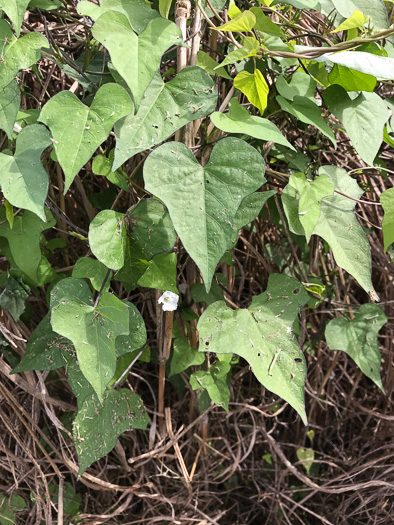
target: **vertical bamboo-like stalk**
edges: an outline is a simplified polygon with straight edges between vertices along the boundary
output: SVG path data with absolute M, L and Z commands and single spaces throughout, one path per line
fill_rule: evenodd
M 165 321 L 164 334 L 158 339 L 159 357 L 159 373 L 158 396 L 158 408 L 159 432 L 162 438 L 166 433 L 166 428 L 164 416 L 165 371 L 166 363 L 170 356 L 172 337 L 173 319 L 174 315 L 173 312 L 165 312 Z M 189 0 L 183 0 L 176 3 L 175 14 L 175 21 L 181 31 L 183 40 L 186 41 L 186 34 L 187 22 L 191 13 L 191 4 Z M 188 59 L 188 48 L 179 46 L 177 50 L 177 72 L 179 72 L 187 65 Z M 183 130 L 177 130 L 174 140 L 181 141 L 183 136 Z
M 66 212 L 65 201 L 63 180 L 62 171 L 59 163 L 55 163 L 56 169 L 57 182 L 59 190 L 59 206 L 63 216 L 66 216 Z M 57 222 L 62 230 L 60 233 L 61 238 L 67 242 L 68 241 L 67 236 L 67 223 L 59 218 Z M 64 251 L 64 259 L 66 267 L 70 266 L 70 259 L 68 251 L 68 246 Z
M 159 352 L 159 375 L 158 398 L 159 427 L 159 432 L 162 437 L 164 437 L 166 432 L 166 428 L 164 416 L 164 403 L 165 381 L 165 373 L 166 363 L 169 359 L 172 339 L 172 335 L 174 312 L 168 310 L 165 314 L 165 322 L 163 342 L 162 346 Z
M 181 0 L 176 3 L 175 14 L 175 22 L 181 30 L 183 40 L 186 41 L 187 35 L 186 28 L 187 30 L 187 21 L 190 17 L 191 11 L 191 2 L 188 0 Z M 180 47 L 180 45 L 177 49 L 177 72 L 179 73 L 183 68 L 187 66 L 188 58 L 188 49 L 185 47 Z M 183 129 L 181 129 L 176 132 L 175 137 L 175 141 L 182 142 L 183 133 Z

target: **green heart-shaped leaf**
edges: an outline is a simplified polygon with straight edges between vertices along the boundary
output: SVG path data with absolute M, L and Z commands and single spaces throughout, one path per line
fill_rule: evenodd
M 19 37 L 20 33 L 20 30 L 25 12 L 30 0 L 0 0 L 0 9 L 5 12 L 12 23 L 14 27 L 15 32 Z
M 220 141 L 213 148 L 209 162 L 204 168 L 199 164 L 191 152 L 184 144 L 174 142 L 164 144 L 151 153 L 144 165 L 144 177 L 147 189 L 161 199 L 167 206 L 175 228 L 186 250 L 200 268 L 207 291 L 209 291 L 213 274 L 218 263 L 231 242 L 234 229 L 234 218 L 243 198 L 256 190 L 265 183 L 264 175 L 265 165 L 263 158 L 255 149 L 240 139 L 228 138 Z
M 190 122 L 203 117 L 211 113 L 215 107 L 217 100 L 217 93 L 211 77 L 199 67 L 186 67 L 175 78 L 164 84 L 159 74 L 155 76 L 147 88 L 136 115 L 131 114 L 117 122 L 115 126 L 116 145 L 114 166 L 112 167 L 113 171 L 130 158 L 140 152 L 153 147 L 166 139 L 176 131 Z
M 331 350 L 341 350 L 347 353 L 355 362 L 364 374 L 368 377 L 385 393 L 380 374 L 381 355 L 377 343 L 378 332 L 387 321 L 387 317 L 379 306 L 374 304 L 363 304 L 355 314 L 354 319 L 350 321 L 343 318 L 336 318 L 330 321 L 326 328 L 325 335 L 327 343 Z
M 47 196 L 49 183 L 48 176 L 40 161 L 42 152 L 51 144 L 48 130 L 43 126 L 37 124 L 33 124 L 23 129 L 17 137 L 15 155 L 11 156 L 0 153 L 0 185 L 6 199 L 14 206 L 29 210 L 37 215 L 41 220 L 46 221 L 46 217 L 44 207 L 45 200 Z
M 46 218 L 47 222 L 42 221 L 38 216 L 31 212 L 27 211 L 14 217 L 13 229 L 11 230 L 6 218 L 6 213 L 5 208 L 0 207 L 0 237 L 5 237 L 8 242 L 10 251 L 16 265 L 36 284 L 38 280 L 38 270 L 42 257 L 39 241 L 42 231 L 50 228 L 56 224 L 50 212 L 46 208 Z
M 105 292 L 100 298 L 98 305 L 94 307 L 92 296 L 82 298 L 71 295 L 65 297 L 55 306 L 51 307 L 51 324 L 54 331 L 72 341 L 76 350 L 80 368 L 83 374 L 95 390 L 99 399 L 102 400 L 106 387 L 115 373 L 116 365 L 115 338 L 119 336 L 129 334 L 129 318 L 128 307 L 114 296 Z
M 89 1 L 83 1 L 78 3 L 77 9 L 78 13 L 89 17 L 95 21 L 103 14 L 108 11 L 119 12 L 126 16 L 132 28 L 136 33 L 140 33 L 152 19 L 157 18 L 160 16 L 158 12 L 152 8 L 150 4 L 144 0 L 101 0 L 99 6 Z
M 210 117 L 214 125 L 219 129 L 228 133 L 243 133 L 261 140 L 270 141 L 283 145 L 295 151 L 294 148 L 281 133 L 277 127 L 270 121 L 261 117 L 250 115 L 247 109 L 240 105 L 237 98 L 232 98 L 229 104 L 229 113 L 214 112 Z
M 138 108 L 145 91 L 159 67 L 162 55 L 171 45 L 184 45 L 180 29 L 172 22 L 166 19 L 159 18 L 153 19 L 139 36 L 134 32 L 127 18 L 120 12 L 106 12 L 99 17 L 92 29 L 93 36 L 109 51 L 113 65 L 126 82 L 132 93 L 135 107 Z
M 334 184 L 328 175 L 322 174 L 312 181 L 308 181 L 304 174 L 300 173 L 296 173 L 291 176 L 289 184 L 293 186 L 299 193 L 299 209 L 298 214 L 300 222 L 304 229 L 306 238 L 308 243 L 321 214 L 321 202 L 323 198 L 334 193 Z
M 126 91 L 120 86 L 116 84 L 105 84 L 98 90 L 90 107 L 86 106 L 70 91 L 63 91 L 57 94 L 48 101 L 41 111 L 39 120 L 50 128 L 57 157 L 64 171 L 65 177 L 65 193 L 68 190 L 75 176 L 79 171 L 90 159 L 101 143 L 106 140 L 115 122 L 132 111 L 132 102 Z
M 128 429 L 145 429 L 149 422 L 149 418 L 144 409 L 143 402 L 139 396 L 127 389 L 107 391 L 102 403 L 98 402 L 95 394 L 86 398 L 74 421 L 73 428 L 74 441 L 80 462 L 79 475 L 82 475 L 88 466 L 107 454 L 115 447 L 118 437 Z
M 6 87 L 12 81 L 19 71 L 31 67 L 40 57 L 40 51 L 42 47 L 48 47 L 48 42 L 44 36 L 36 32 L 32 32 L 25 35 L 18 39 L 16 39 L 12 32 L 8 23 L 4 20 L 0 20 L 0 47 L 2 51 L 2 59 L 0 62 L 0 90 Z
M 300 307 L 308 301 L 308 295 L 297 280 L 281 274 L 270 274 L 266 292 L 253 298 L 251 306 L 247 309 L 232 310 L 222 301 L 211 304 L 200 318 L 197 326 L 200 343 L 199 350 L 225 354 L 234 353 L 244 358 L 250 365 L 256 377 L 267 389 L 283 398 L 298 412 L 306 425 L 306 417 L 304 403 L 304 384 L 306 376 L 306 367 L 304 357 L 298 346 L 292 327 Z
M 328 108 L 342 123 L 354 147 L 364 161 L 372 166 L 383 140 L 383 131 L 384 125 L 389 118 L 389 113 L 385 102 L 376 93 L 362 92 L 354 99 L 351 99 L 345 90 L 342 86 L 334 85 L 324 91 L 323 98 Z
M 329 244 L 337 264 L 351 274 L 371 297 L 374 300 L 379 300 L 371 280 L 371 258 L 369 244 L 365 233 L 354 215 L 355 199 L 359 199 L 363 192 L 355 180 L 350 177 L 345 170 L 332 166 L 324 166 L 319 169 L 319 175 L 327 175 L 334 184 L 336 190 L 342 193 L 333 193 L 322 198 L 320 202 L 320 216 L 312 233 L 321 237 Z M 299 194 L 292 185 L 288 184 L 282 194 L 282 200 L 291 231 L 299 235 L 305 235 L 304 229 L 300 221 Z M 347 194 L 350 198 L 343 196 Z
M 129 227 L 129 234 L 126 242 L 124 265 L 116 275 L 115 279 L 126 283 L 130 286 L 136 286 L 139 279 L 146 270 L 146 263 L 141 263 L 141 261 L 149 261 L 156 255 L 160 253 L 172 251 L 177 237 L 167 209 L 164 205 L 157 200 L 151 199 L 146 199 L 138 203 L 126 216 Z
M 123 268 L 125 256 L 127 240 L 127 226 L 124 214 L 110 210 L 103 210 L 92 221 L 89 228 L 89 243 L 92 251 L 99 261 L 109 268 L 116 270 Z

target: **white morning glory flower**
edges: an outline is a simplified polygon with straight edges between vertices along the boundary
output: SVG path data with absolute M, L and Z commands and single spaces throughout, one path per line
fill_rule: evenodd
M 163 295 L 159 298 L 158 303 L 162 305 L 163 311 L 174 311 L 177 309 L 179 297 L 178 295 L 170 291 L 167 291 L 163 293 Z

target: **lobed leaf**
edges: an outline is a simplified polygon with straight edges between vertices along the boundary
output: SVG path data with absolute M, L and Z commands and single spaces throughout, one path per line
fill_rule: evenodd
M 307 242 L 309 242 L 310 238 L 321 215 L 321 202 L 323 198 L 334 193 L 334 184 L 328 175 L 322 174 L 312 181 L 308 181 L 303 173 L 297 173 L 292 175 L 289 182 L 297 191 L 299 195 L 299 209 L 298 213 L 300 222 L 305 232 Z
M 141 264 L 141 260 L 146 261 L 150 261 L 156 254 L 164 252 L 172 252 L 177 236 L 167 209 L 159 201 L 151 199 L 146 199 L 138 203 L 126 216 L 129 226 L 129 233 L 126 245 L 124 267 L 116 274 L 115 279 L 136 287 L 138 280 L 143 274 L 146 269 L 146 263 Z
M 354 215 L 355 201 L 336 192 L 323 198 L 320 203 L 321 211 L 319 219 L 312 233 L 320 236 L 329 244 L 337 264 L 353 276 L 364 290 L 369 293 L 372 300 L 379 300 L 371 282 L 371 261 L 369 244 L 366 235 Z M 332 166 L 322 166 L 318 173 L 328 175 L 334 184 L 336 190 L 355 199 L 359 199 L 363 192 L 355 181 L 343 169 Z M 300 235 L 304 233 L 298 214 L 298 195 L 286 190 L 287 200 L 283 202 L 291 231 Z

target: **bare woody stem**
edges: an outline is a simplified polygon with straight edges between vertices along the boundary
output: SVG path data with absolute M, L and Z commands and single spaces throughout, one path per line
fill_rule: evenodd
M 172 334 L 173 320 L 174 316 L 173 312 L 165 312 L 165 324 L 163 342 L 159 342 L 159 374 L 158 397 L 159 434 L 164 437 L 166 430 L 164 415 L 165 370 L 167 360 L 169 359 L 172 339 Z M 187 21 L 190 17 L 191 13 L 191 2 L 188 0 L 181 0 L 176 3 L 175 14 L 175 21 L 181 31 L 183 41 L 186 41 L 187 35 Z M 188 49 L 185 47 L 178 47 L 177 52 L 177 72 L 180 72 L 188 63 Z M 183 129 L 176 131 L 175 140 L 181 143 L 183 136 Z
M 174 312 L 170 311 L 165 313 L 165 325 L 163 343 L 162 347 L 159 350 L 159 374 L 158 397 L 158 406 L 159 428 L 160 435 L 164 437 L 166 431 L 164 415 L 164 402 L 165 380 L 165 374 L 166 364 L 170 356 L 170 351 L 171 347 Z

